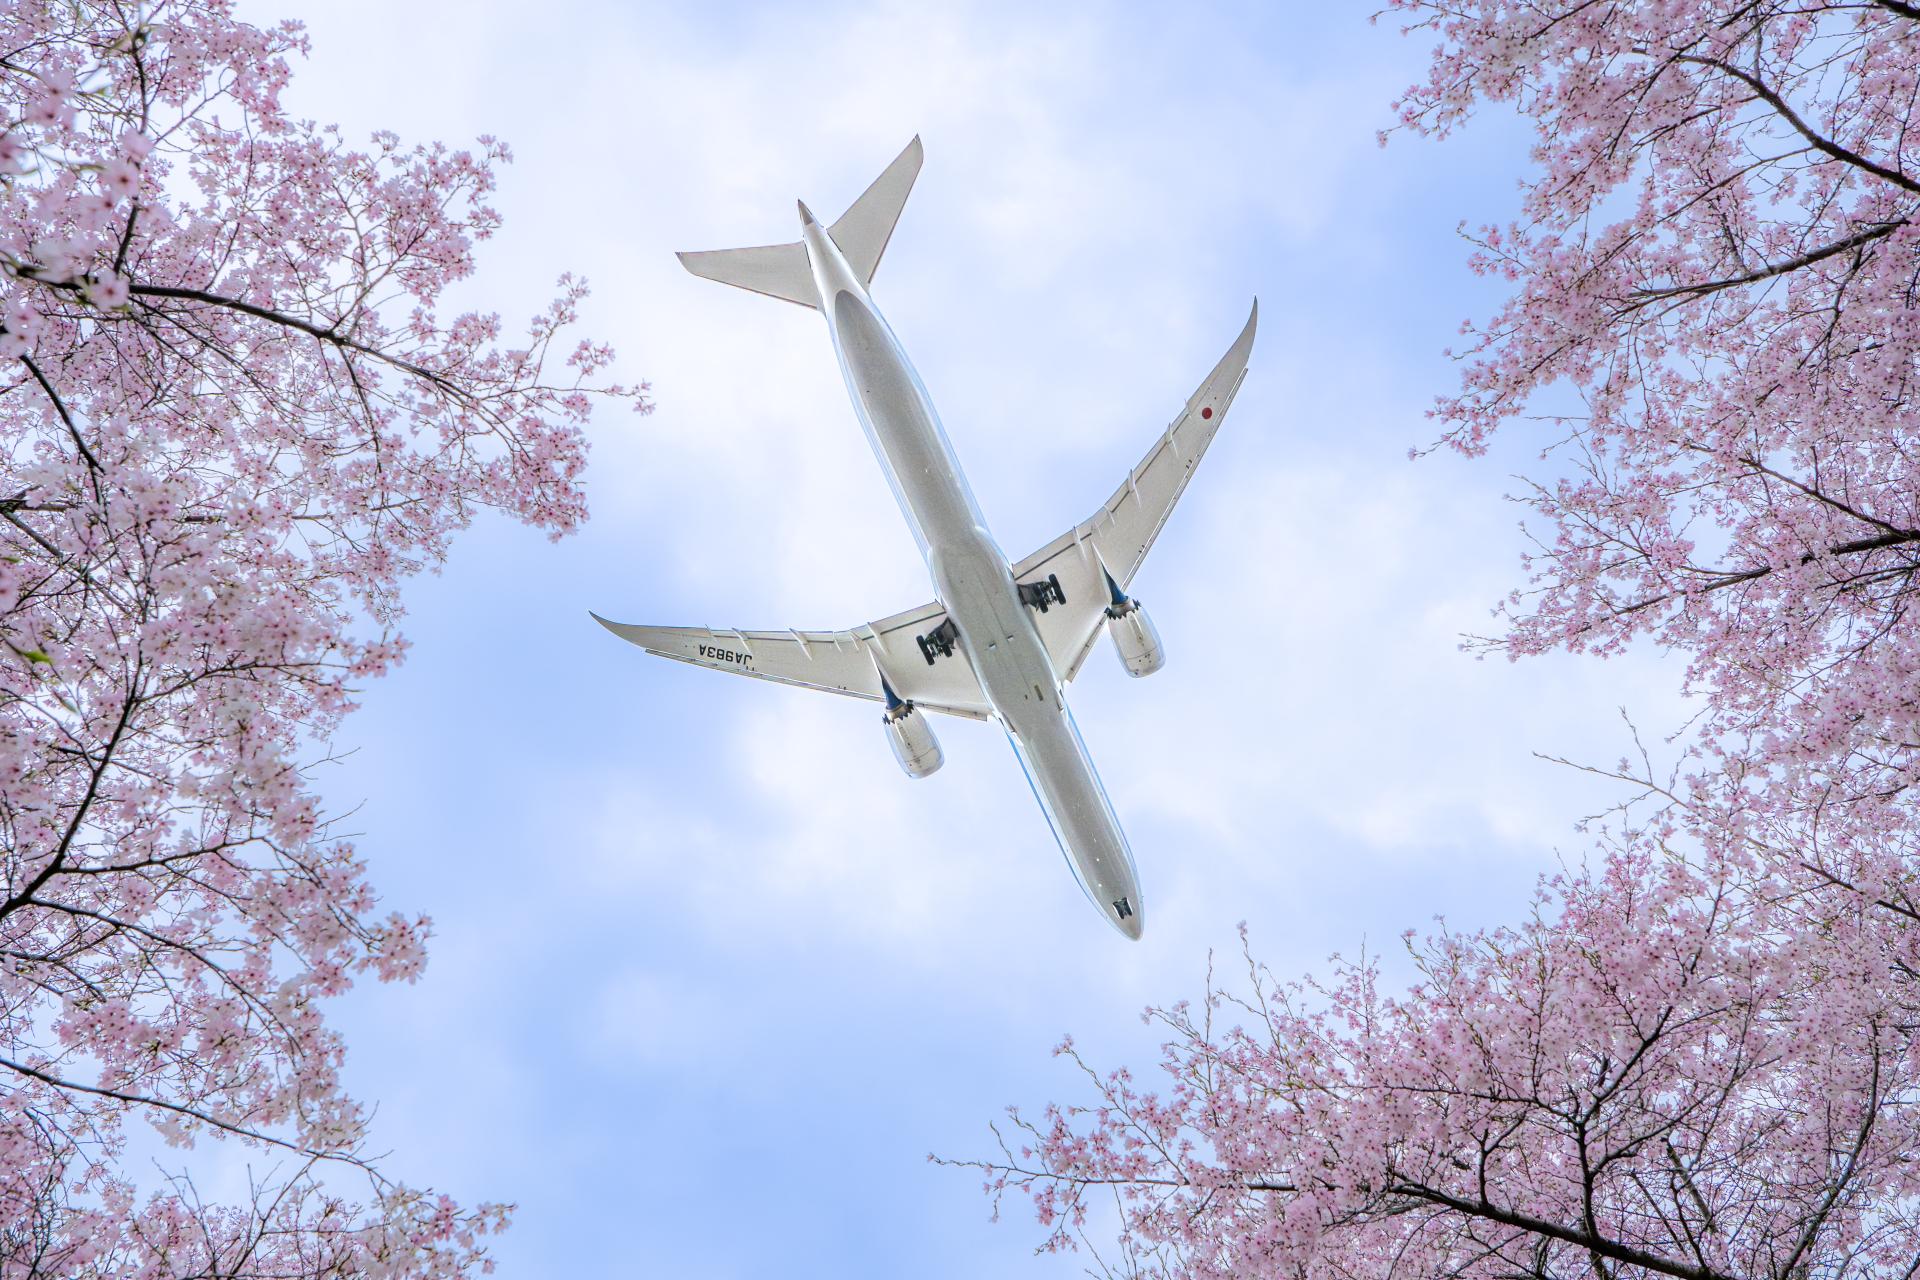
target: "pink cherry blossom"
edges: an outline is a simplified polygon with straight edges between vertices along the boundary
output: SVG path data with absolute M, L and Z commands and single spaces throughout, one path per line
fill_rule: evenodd
M 111 200 L 117 201 L 137 194 L 139 187 L 139 171 L 135 164 L 126 159 L 116 157 L 102 165 L 99 178 L 101 187 Z
M 1097 1254 L 1111 1271 L 1193 1277 L 1673 1277 L 1677 1280 L 1910 1280 L 1920 1269 L 1920 813 L 1920 7 L 1902 0 L 1388 0 L 1414 35 L 1435 45 L 1427 76 L 1397 103 L 1399 129 L 1442 138 L 1490 106 L 1521 116 L 1536 134 L 1520 220 L 1474 233 L 1473 267 L 1510 289 L 1491 319 L 1469 324 L 1462 385 L 1435 408 L 1445 445 L 1477 456 L 1497 433 L 1529 432 L 1544 460 L 1526 493 L 1537 550 L 1489 648 L 1517 657 L 1562 648 L 1604 655 L 1649 642 L 1682 653 L 1700 713 L 1668 769 L 1642 758 L 1608 769 L 1633 790 L 1596 834 L 1586 867 L 1542 882 L 1532 918 L 1513 927 L 1406 939 L 1419 980 L 1397 995 L 1365 957 L 1318 981 L 1282 982 L 1247 957 L 1245 977 L 1151 1014 L 1167 1032 L 1158 1089 L 1088 1067 L 1083 1100 L 1015 1116 L 999 1154 L 977 1162 L 992 1194 L 1027 1193 L 1055 1249 L 1090 1243 L 1110 1224 L 1120 1243 Z
M 27 123 L 48 126 L 70 126 L 75 118 L 73 74 L 65 68 L 54 66 L 37 75 L 38 86 L 27 94 L 24 116 Z
M 94 306 L 104 309 L 113 309 L 126 305 L 131 296 L 129 284 L 125 278 L 111 270 L 103 270 L 88 277 L 81 286 L 80 295 Z
M 236 20 L 225 0 L 152 0 L 144 6 L 25 0 L 0 8 L 0 171 L 0 437 L 0 1079 L 0 1277 L 364 1276 L 442 1278 L 482 1273 L 506 1206 L 462 1206 L 382 1174 L 365 1112 L 339 1081 L 344 1048 L 323 1007 L 362 975 L 409 982 L 425 965 L 428 918 L 382 909 L 356 852 L 314 795 L 303 769 L 352 708 L 355 689 L 403 657 L 401 586 L 485 508 L 561 536 L 582 520 L 583 428 L 595 398 L 647 408 L 644 390 L 600 379 L 612 352 L 568 333 L 586 284 L 564 275 L 554 304 L 513 333 L 492 314 L 442 314 L 442 300 L 500 221 L 487 203 L 505 147 L 407 146 L 389 133 L 364 146 L 283 113 L 278 98 L 305 43 L 297 25 L 261 29 Z M 180 1169 L 121 1164 L 132 1126 L 150 1127 L 174 1146 L 230 1141 L 271 1154 L 241 1202 L 209 1202 Z

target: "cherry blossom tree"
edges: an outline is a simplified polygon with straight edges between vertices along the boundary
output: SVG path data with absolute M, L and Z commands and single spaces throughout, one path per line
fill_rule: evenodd
M 646 408 L 643 390 L 605 384 L 606 347 L 565 339 L 585 285 L 562 276 L 557 301 L 514 338 L 492 314 L 442 315 L 441 299 L 500 221 L 485 202 L 507 148 L 488 138 L 473 152 L 376 135 L 366 148 L 286 114 L 278 99 L 305 40 L 296 24 L 263 30 L 236 20 L 227 0 L 16 0 L 0 8 L 0 767 L 0 1276 L 455 1276 L 485 1267 L 484 1237 L 505 1222 L 503 1206 L 469 1207 L 386 1178 L 368 1154 L 367 1112 L 341 1089 L 342 1044 L 321 1009 L 360 975 L 409 981 L 421 971 L 427 919 L 381 911 L 353 845 L 335 834 L 308 777 L 362 684 L 402 657 L 400 588 L 484 508 L 560 536 L 582 520 L 583 427 L 594 394 Z M 209 1201 L 183 1164 L 166 1178 L 138 1178 L 122 1158 L 147 1126 L 174 1146 L 245 1152 L 252 1196 Z
M 980 1162 L 994 1194 L 1029 1192 L 1054 1246 L 1093 1245 L 1094 1212 L 1118 1226 L 1117 1252 L 1096 1250 L 1109 1271 L 1190 1276 L 1667 1276 L 1698 1280 L 1920 1276 L 1920 990 L 1920 826 L 1912 801 L 1920 767 L 1920 428 L 1920 7 L 1896 0 L 1390 0 L 1411 31 L 1437 42 L 1428 76 L 1398 103 L 1400 128 L 1440 139 L 1494 103 L 1530 120 L 1537 138 L 1519 221 L 1474 233 L 1473 268 L 1512 285 L 1504 307 L 1468 332 L 1461 387 L 1436 406 L 1445 445 L 1478 455 L 1496 432 L 1543 431 L 1543 472 L 1525 495 L 1537 550 L 1489 648 L 1519 656 L 1560 648 L 1608 655 L 1638 641 L 1680 652 L 1700 714 L 1678 762 L 1657 770 L 1644 754 L 1611 771 L 1632 789 L 1597 832 L 1588 866 L 1542 882 L 1532 919 L 1516 927 L 1407 940 L 1417 982 L 1390 994 L 1376 959 L 1346 965 L 1319 982 L 1283 983 L 1250 959 L 1245 977 L 1150 1015 L 1167 1028 L 1160 1090 L 1087 1067 L 1088 1099 L 1014 1120 L 998 1157 Z

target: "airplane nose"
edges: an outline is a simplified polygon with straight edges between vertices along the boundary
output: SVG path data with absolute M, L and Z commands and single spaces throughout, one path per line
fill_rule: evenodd
M 803 201 L 797 201 L 798 209 L 803 225 L 811 225 L 817 221 L 812 213 Z
M 1144 918 L 1136 901 L 1129 901 L 1130 910 L 1123 916 L 1116 915 L 1112 922 L 1129 940 L 1140 941 L 1144 928 Z

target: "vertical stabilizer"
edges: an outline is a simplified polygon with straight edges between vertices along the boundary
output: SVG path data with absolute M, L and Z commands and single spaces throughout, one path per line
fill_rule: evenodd
M 828 231 L 849 265 L 864 284 L 870 284 L 923 162 L 922 144 L 917 134 L 901 153 Z M 803 242 L 784 244 L 678 254 L 681 263 L 695 275 L 805 306 L 819 306 L 812 270 Z M 802 203 L 802 218 L 812 219 Z
M 839 219 L 828 230 L 848 263 L 864 284 L 870 284 L 922 165 L 924 149 L 917 134 L 900 154 Z

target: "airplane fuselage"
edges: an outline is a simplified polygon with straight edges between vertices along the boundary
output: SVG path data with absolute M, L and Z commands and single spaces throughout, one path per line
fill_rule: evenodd
M 927 564 L 936 594 L 957 629 L 959 653 L 937 661 L 967 661 L 1020 758 L 1036 796 L 1078 880 L 1108 921 L 1131 939 L 1141 936 L 1143 911 L 1132 854 L 1063 697 L 1062 685 L 1005 556 L 993 539 L 926 391 L 905 352 L 831 236 L 802 206 L 803 237 L 827 324 L 856 412 Z

